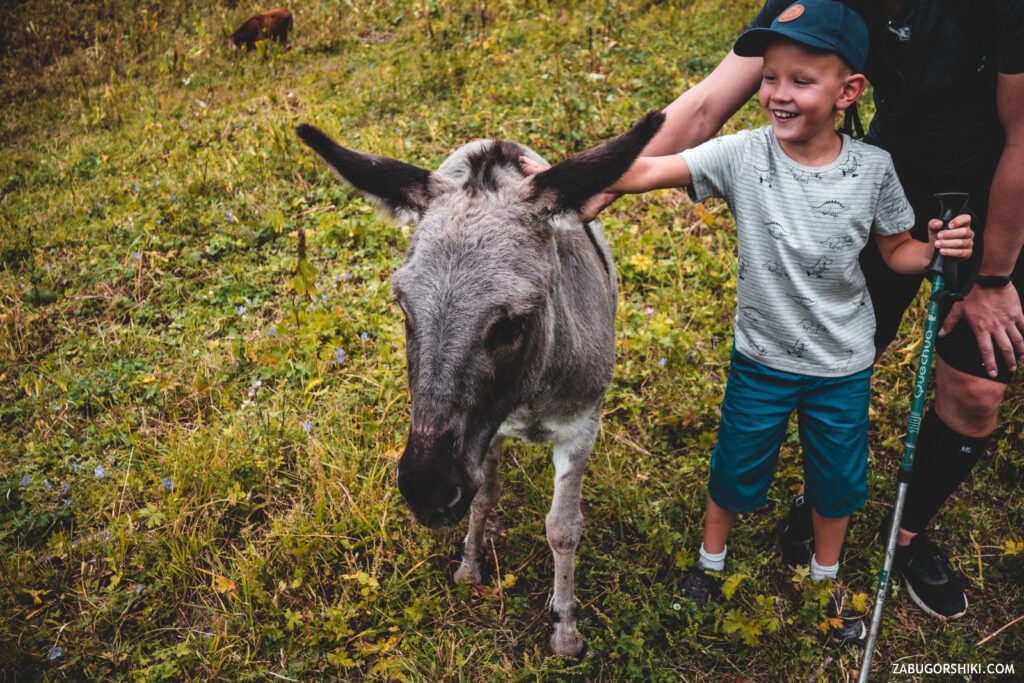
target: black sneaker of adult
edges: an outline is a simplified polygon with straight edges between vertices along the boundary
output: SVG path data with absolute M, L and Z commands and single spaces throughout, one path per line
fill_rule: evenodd
M 964 615 L 969 605 L 961 583 L 944 554 L 928 537 L 925 533 L 917 533 L 906 547 L 897 545 L 893 565 L 895 570 L 903 580 L 907 592 L 913 602 L 928 614 L 942 620 L 956 619 Z
M 861 643 L 866 638 L 867 630 L 862 615 L 846 606 L 846 590 L 833 579 L 834 586 L 828 603 L 826 607 L 826 616 L 830 619 L 839 618 L 841 623 L 829 633 L 842 644 L 851 643 Z
M 697 607 L 703 609 L 710 600 L 716 600 L 721 594 L 722 580 L 695 564 L 688 572 L 683 581 L 684 596 L 695 603 Z
M 780 554 L 785 565 L 792 571 L 799 565 L 808 565 L 812 556 L 813 534 L 813 526 L 811 514 L 811 506 L 804 495 L 799 495 L 792 501 L 787 517 L 779 523 L 779 544 Z

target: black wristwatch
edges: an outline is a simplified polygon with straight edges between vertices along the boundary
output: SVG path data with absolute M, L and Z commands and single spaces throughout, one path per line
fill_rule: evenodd
M 1011 275 L 980 275 L 975 279 L 975 284 L 983 288 L 1003 288 L 1011 282 Z

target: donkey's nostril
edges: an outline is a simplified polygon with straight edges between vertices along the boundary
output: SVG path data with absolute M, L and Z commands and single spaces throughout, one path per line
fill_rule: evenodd
M 451 508 L 455 506 L 461 500 L 462 494 L 461 487 L 457 486 L 454 494 L 451 500 L 447 503 L 446 507 Z

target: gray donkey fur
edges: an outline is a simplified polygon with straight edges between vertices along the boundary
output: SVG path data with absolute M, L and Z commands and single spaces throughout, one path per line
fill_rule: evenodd
M 580 222 L 580 207 L 621 176 L 659 128 L 664 116 L 653 112 L 623 135 L 528 178 L 520 169 L 519 156 L 541 160 L 532 150 L 510 142 L 478 141 L 459 148 L 434 172 L 389 159 L 342 148 L 315 127 L 301 125 L 296 132 L 340 176 L 401 223 L 416 223 L 404 261 L 392 279 L 392 291 L 405 315 L 408 375 L 412 401 L 410 433 L 398 470 L 398 486 L 419 522 L 431 527 L 455 524 L 469 511 L 469 524 L 460 565 L 453 576 L 457 582 L 480 583 L 485 521 L 499 497 L 498 465 L 504 436 L 553 444 L 554 496 L 545 526 L 554 557 L 551 649 L 558 655 L 579 655 L 584 644 L 576 630 L 574 558 L 581 534 L 580 498 L 583 472 L 597 434 L 602 400 L 613 373 L 616 276 L 608 246 L 597 227 Z

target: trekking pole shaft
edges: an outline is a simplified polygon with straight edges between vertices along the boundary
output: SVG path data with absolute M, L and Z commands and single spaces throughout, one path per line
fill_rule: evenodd
M 867 683 L 870 672 L 870 665 L 879 632 L 890 572 L 892 568 L 899 529 L 912 470 L 934 352 L 941 304 L 934 295 L 929 303 L 922 346 L 915 379 L 911 412 L 900 470 L 896 501 L 885 549 L 883 567 L 879 575 L 878 585 L 870 629 L 858 678 L 859 683 Z M 932 284 L 932 292 L 941 292 L 944 286 L 943 276 L 936 274 Z

